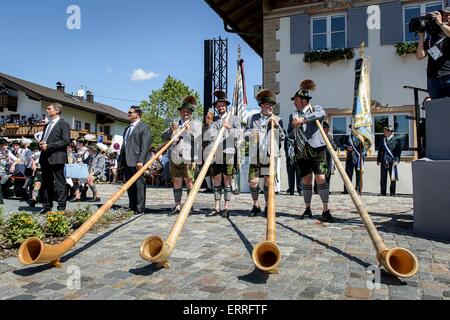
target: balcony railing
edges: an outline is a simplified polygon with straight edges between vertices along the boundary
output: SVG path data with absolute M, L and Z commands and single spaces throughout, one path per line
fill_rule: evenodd
M 5 137 L 12 138 L 19 138 L 24 137 L 33 138 L 36 133 L 43 131 L 45 125 L 20 125 L 9 124 L 0 126 L 0 131 Z M 103 144 L 111 144 L 112 140 L 112 137 L 99 132 L 99 133 L 88 132 L 87 130 L 77 130 L 71 129 L 71 139 L 76 139 L 83 136 L 87 134 L 92 134 L 97 136 L 103 136 Z

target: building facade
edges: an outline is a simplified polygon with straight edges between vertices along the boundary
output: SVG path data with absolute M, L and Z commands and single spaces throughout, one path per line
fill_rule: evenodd
M 12 123 L 3 125 L 4 135 L 11 137 L 32 137 L 34 133 L 42 130 L 42 126 L 19 125 L 23 116 L 28 120 L 32 114 L 40 118 L 44 115 L 47 116 L 46 109 L 50 102 L 60 102 L 64 107 L 62 118 L 70 124 L 72 138 L 75 138 L 86 133 L 92 133 L 98 136 L 102 136 L 105 143 L 109 143 L 114 135 L 122 135 L 129 123 L 127 114 L 111 106 L 95 102 L 93 93 L 89 91 L 82 97 L 66 93 L 64 85 L 58 82 L 55 90 L 8 75 L 0 73 L 0 115 L 5 118 L 14 119 Z
M 383 134 L 382 130 L 385 125 L 392 125 L 402 141 L 403 154 L 403 162 L 400 167 L 402 174 L 398 189 L 399 193 L 412 193 L 411 174 L 411 162 L 416 155 L 413 150 L 416 146 L 415 105 L 413 90 L 404 88 L 406 86 L 426 89 L 426 59 L 420 61 L 415 59 L 415 50 L 406 51 L 411 53 L 396 52 L 396 44 L 409 44 L 417 40 L 417 36 L 409 31 L 408 25 L 411 18 L 448 6 L 448 1 L 380 0 L 367 1 L 351 0 L 322 1 L 312 0 L 265 0 L 259 3 L 263 18 L 259 23 L 259 28 L 254 26 L 252 30 L 248 29 L 245 18 L 237 19 L 238 14 L 232 4 L 240 1 L 233 0 L 224 5 L 222 1 L 206 0 L 208 4 L 220 15 L 226 25 L 240 36 L 263 57 L 263 86 L 276 92 L 278 104 L 276 110 L 285 122 L 295 107 L 290 99 L 299 86 L 301 79 L 313 79 L 317 86 L 312 103 L 322 105 L 326 110 L 332 134 L 338 145 L 342 145 L 344 137 L 351 132 L 352 111 L 354 95 L 355 75 L 355 60 L 360 57 L 359 48 L 363 42 L 365 54 L 371 61 L 371 90 L 373 125 L 372 130 L 374 143 L 367 159 L 366 174 L 370 179 L 364 190 L 378 192 L 378 169 L 375 162 L 378 146 Z M 427 95 L 421 92 L 419 96 L 420 104 Z M 331 186 L 336 191 L 343 186 Z M 340 152 L 342 159 L 346 153 Z

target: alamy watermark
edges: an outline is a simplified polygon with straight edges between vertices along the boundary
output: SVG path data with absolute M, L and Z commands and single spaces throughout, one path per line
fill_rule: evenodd
M 378 289 L 382 288 L 381 287 L 381 272 L 379 267 L 375 265 L 371 265 L 366 269 L 366 273 L 370 275 L 366 282 L 367 288 L 371 290 Z
M 368 16 L 367 23 L 367 28 L 370 30 L 377 30 L 381 29 L 381 25 L 380 6 L 378 5 L 372 5 L 367 7 L 367 12 Z
M 75 5 L 70 5 L 69 7 L 68 5 L 66 12 L 69 16 L 66 21 L 66 25 L 69 30 L 80 30 L 81 28 L 81 10 L 79 6 Z
M 66 285 L 69 290 L 80 290 L 81 288 L 81 272 L 80 267 L 79 267 L 75 265 L 71 265 L 67 267 L 66 273 L 70 275 L 66 281 Z

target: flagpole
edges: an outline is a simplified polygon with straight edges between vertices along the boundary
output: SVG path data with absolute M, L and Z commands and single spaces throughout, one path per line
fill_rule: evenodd
M 360 178 L 359 191 L 359 195 L 362 196 L 363 184 L 363 150 L 363 144 L 361 141 L 360 146 Z
M 363 184 L 363 158 L 364 160 L 363 153 L 363 143 L 364 142 L 360 141 L 360 160 L 359 171 L 360 177 L 359 192 L 359 196 L 362 196 Z M 360 57 L 364 60 L 365 57 L 365 42 L 361 42 L 359 50 Z M 363 63 L 364 65 L 364 61 L 363 60 Z

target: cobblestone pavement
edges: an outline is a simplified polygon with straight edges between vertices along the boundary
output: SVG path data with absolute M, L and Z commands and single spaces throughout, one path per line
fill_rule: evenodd
M 44 265 L 23 267 L 15 257 L 0 261 L 0 299 L 221 299 L 450 299 L 450 242 L 414 237 L 412 230 L 412 198 L 363 196 L 365 204 L 388 247 L 400 246 L 410 249 L 417 255 L 420 265 L 419 272 L 412 278 L 398 279 L 381 270 L 381 282 L 378 289 L 369 289 L 367 283 L 371 275 L 365 270 L 376 263 L 375 250 L 348 195 L 331 195 L 332 213 L 339 219 L 336 224 L 320 224 L 315 219 L 299 220 L 304 204 L 302 196 L 277 195 L 277 241 L 283 255 L 278 274 L 267 275 L 255 269 L 251 256 L 252 248 L 265 237 L 266 220 L 262 217 L 248 217 L 248 211 L 251 207 L 251 197 L 247 194 L 233 197 L 231 218 L 208 217 L 204 214 L 213 202 L 213 195 L 200 193 L 194 206 L 195 212 L 187 221 L 170 260 L 172 269 L 158 269 L 141 259 L 138 252 L 142 240 L 151 233 L 166 238 L 176 219 L 167 215 L 172 205 L 172 189 L 147 189 L 147 214 L 135 216 L 128 221 L 97 234 L 88 233 L 63 259 L 63 268 L 57 269 Z M 118 186 L 102 185 L 100 189 L 103 200 L 117 190 Z M 321 206 L 319 197 L 314 195 L 312 207 L 315 218 L 320 216 Z M 13 200 L 8 200 L 5 207 L 15 209 Z M 81 277 L 79 290 L 75 280 L 79 271 Z M 124 196 L 117 204 L 127 205 L 127 200 Z

